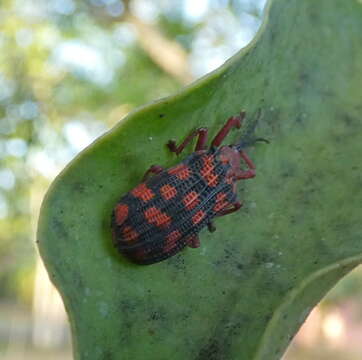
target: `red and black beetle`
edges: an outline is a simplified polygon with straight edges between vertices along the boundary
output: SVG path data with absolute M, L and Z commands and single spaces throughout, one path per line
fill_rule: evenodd
M 236 185 L 237 180 L 253 178 L 255 174 L 255 166 L 244 151 L 245 143 L 220 147 L 221 143 L 232 128 L 239 128 L 246 113 L 241 111 L 240 115 L 229 118 L 224 126 L 214 138 L 209 149 L 206 149 L 207 135 L 207 128 L 200 128 L 193 132 L 178 146 L 171 140 L 167 145 L 171 151 L 179 154 L 194 137 L 198 136 L 195 152 L 188 156 L 180 164 L 165 170 L 161 166 L 153 165 L 147 170 L 141 183 L 122 197 L 113 210 L 112 219 L 113 241 L 118 250 L 132 261 L 141 264 L 152 264 L 171 257 L 187 246 L 195 248 L 200 246 L 198 235 L 201 229 L 207 226 L 211 232 L 215 230 L 212 221 L 215 217 L 223 216 L 236 211 L 243 205 L 237 200 Z M 241 158 L 247 166 L 246 170 L 242 169 L 240 165 Z

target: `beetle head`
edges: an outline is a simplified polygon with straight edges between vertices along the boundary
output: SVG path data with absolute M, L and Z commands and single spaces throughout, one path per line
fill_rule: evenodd
M 241 167 L 240 164 L 241 158 L 240 153 L 235 146 L 224 146 L 220 148 L 220 153 L 219 157 L 221 162 L 225 164 L 229 163 L 231 167 L 230 172 L 230 176 L 232 176 L 239 171 Z

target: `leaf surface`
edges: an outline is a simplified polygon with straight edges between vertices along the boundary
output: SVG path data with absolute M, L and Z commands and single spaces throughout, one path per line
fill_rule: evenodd
M 362 146 L 362 46 L 362 2 L 355 0 L 273 0 L 268 3 L 264 24 L 253 42 L 220 68 L 177 94 L 134 112 L 80 154 L 56 179 L 43 202 L 38 231 L 39 249 L 52 280 L 61 292 L 71 322 L 75 359 L 155 359 L 160 360 L 279 359 L 291 339 L 312 308 L 339 279 L 361 262 Z M 179 140 L 197 126 L 208 126 L 213 137 L 229 116 L 237 113 L 244 108 L 249 116 L 242 131 L 233 131 L 227 139 L 231 144 L 242 136 L 249 137 L 259 108 L 263 111 L 254 135 L 270 139 L 271 145 L 259 144 L 248 150 L 257 167 L 257 178 L 239 183 L 239 196 L 245 204 L 241 211 L 216 220 L 217 231 L 211 234 L 205 229 L 200 234 L 201 248 L 187 249 L 169 260 L 150 266 L 132 265 L 116 252 L 111 245 L 110 213 L 120 196 L 138 184 L 143 174 L 152 163 L 168 167 L 180 161 L 163 146 L 171 137 Z

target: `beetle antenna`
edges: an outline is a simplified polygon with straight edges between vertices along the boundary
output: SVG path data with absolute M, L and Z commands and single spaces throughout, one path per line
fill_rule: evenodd
M 253 145 L 257 142 L 264 142 L 268 144 L 271 143 L 267 139 L 259 137 L 255 138 L 256 137 L 251 136 L 254 132 L 257 124 L 261 116 L 262 112 L 260 108 L 259 108 L 256 114 L 256 120 L 252 122 L 252 125 L 248 128 L 246 132 L 238 144 L 235 145 L 235 148 L 239 151 L 240 151 L 245 148 L 249 147 Z
M 270 144 L 270 142 L 268 139 L 262 138 L 250 138 L 247 140 L 243 140 L 236 145 L 235 148 L 239 151 L 240 151 L 253 145 L 257 142 L 263 142 L 267 144 Z

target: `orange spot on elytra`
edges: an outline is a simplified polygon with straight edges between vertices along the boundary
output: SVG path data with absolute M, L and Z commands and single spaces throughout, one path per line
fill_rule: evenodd
M 116 208 L 115 209 L 115 215 L 116 223 L 119 225 L 123 223 L 126 219 L 128 215 L 128 206 L 125 204 L 117 204 Z
M 132 242 L 136 240 L 137 239 L 139 235 L 132 227 L 128 226 L 124 227 L 124 228 L 122 232 L 123 236 L 123 238 L 127 241 Z
M 187 179 L 190 175 L 190 169 L 184 164 L 180 164 L 176 166 L 167 171 L 170 175 L 174 175 L 178 178 L 182 180 L 183 180 Z
M 136 197 L 141 199 L 146 202 L 152 199 L 155 195 L 152 190 L 147 187 L 145 183 L 141 183 L 135 188 L 131 191 L 131 194 Z
M 151 224 L 153 224 L 159 227 L 166 227 L 170 225 L 171 221 L 171 217 L 166 214 L 155 207 L 151 207 L 144 212 L 144 215 L 147 221 Z
M 227 195 L 228 194 L 224 193 L 220 192 L 222 193 L 218 193 L 216 197 L 216 203 L 213 209 L 216 212 L 218 212 L 223 209 L 229 205 L 229 202 L 226 200 L 225 199 Z
M 204 155 L 202 158 L 202 159 L 204 163 L 204 164 L 208 164 L 213 166 L 214 160 L 214 156 L 212 155 Z
M 218 175 L 214 173 L 214 169 L 215 167 L 213 161 L 214 157 L 210 155 L 211 156 L 205 156 L 202 158 L 203 162 L 203 166 L 200 172 L 203 177 L 206 181 L 208 185 L 213 187 L 217 185 L 218 183 Z
M 214 174 L 215 173 L 210 173 L 206 178 L 208 185 L 214 187 L 218 184 L 218 175 Z
M 219 192 L 216 197 L 216 200 L 217 202 L 222 201 L 226 198 L 227 194 L 222 192 Z
M 166 236 L 166 243 L 164 247 L 164 251 L 167 252 L 168 252 L 173 249 L 176 245 L 177 241 L 181 238 L 182 235 L 180 231 L 176 230 L 174 230 Z
M 182 200 L 187 210 L 190 210 L 197 206 L 199 203 L 200 202 L 198 198 L 199 194 L 197 192 L 193 191 L 190 192 L 184 196 L 183 200 Z
M 167 200 L 169 200 L 176 196 L 177 192 L 176 188 L 174 186 L 167 184 L 160 188 L 160 192 L 163 198 Z
M 205 216 L 206 215 L 204 211 L 200 210 L 192 217 L 193 224 L 197 224 L 202 221 L 202 220 Z

